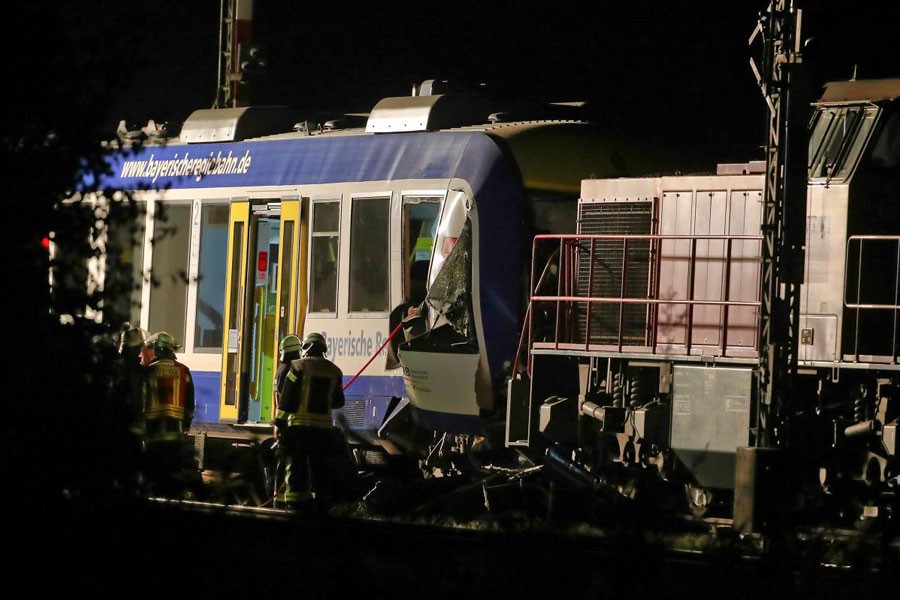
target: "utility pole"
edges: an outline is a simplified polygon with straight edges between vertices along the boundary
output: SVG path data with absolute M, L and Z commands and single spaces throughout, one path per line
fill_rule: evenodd
M 763 201 L 761 286 L 759 324 L 759 352 L 758 411 L 754 444 L 758 447 L 781 447 L 784 422 L 792 395 L 792 386 L 797 372 L 800 292 L 803 275 L 803 251 L 805 240 L 807 161 L 807 141 L 806 136 L 808 101 L 803 92 L 801 41 L 802 12 L 793 0 L 772 0 L 760 19 L 749 40 L 750 45 L 759 37 L 762 43 L 762 66 L 759 70 L 751 57 L 750 63 L 768 108 L 765 191 Z

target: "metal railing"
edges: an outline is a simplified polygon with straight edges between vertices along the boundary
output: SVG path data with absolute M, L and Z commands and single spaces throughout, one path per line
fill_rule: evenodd
M 843 297 L 848 335 L 852 335 L 852 345 L 849 349 L 850 359 L 857 361 L 871 360 L 875 356 L 888 357 L 889 363 L 898 364 L 898 332 L 900 328 L 900 236 L 872 235 L 853 235 L 848 238 L 845 259 L 846 266 Z
M 716 307 L 721 310 L 713 327 L 718 334 L 717 352 L 728 355 L 730 312 L 737 308 L 753 311 L 754 321 L 759 309 L 760 236 L 738 235 L 596 235 L 539 235 L 534 239 L 529 327 L 532 347 L 589 351 L 595 350 L 658 353 L 667 344 L 659 340 L 660 328 L 683 327 L 683 342 L 676 353 L 691 354 L 697 311 L 702 307 Z M 737 277 L 751 276 L 752 294 L 743 293 L 744 299 L 732 299 L 732 286 L 736 264 L 744 269 Z M 718 276 L 718 295 L 698 292 L 698 275 Z M 556 263 L 556 287 L 545 277 L 536 277 L 547 272 L 546 262 L 537 257 L 550 255 Z M 682 308 L 684 314 L 670 322 L 660 322 L 660 310 L 665 307 Z M 660 297 L 661 280 L 681 289 L 681 295 L 668 290 L 668 297 Z M 758 338 L 755 324 L 751 341 L 746 348 L 755 352 Z M 595 335 L 599 326 L 603 335 Z M 664 353 L 673 353 L 670 346 Z

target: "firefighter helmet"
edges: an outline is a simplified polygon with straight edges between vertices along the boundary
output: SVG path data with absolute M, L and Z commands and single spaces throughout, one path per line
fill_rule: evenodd
M 174 352 L 178 347 L 173 336 L 165 331 L 161 331 L 151 336 L 145 340 L 144 344 L 146 347 L 150 347 L 156 350 L 170 351 Z
M 299 337 L 292 334 L 287 335 L 281 340 L 279 349 L 281 353 L 295 352 L 301 350 L 301 341 Z
M 306 352 L 318 345 L 323 353 L 327 350 L 327 344 L 324 337 L 319 333 L 314 332 L 307 335 L 302 344 L 302 349 Z
M 120 339 L 119 350 L 121 352 L 127 347 L 136 347 L 143 344 L 145 336 L 144 331 L 137 327 L 130 327 L 121 333 Z

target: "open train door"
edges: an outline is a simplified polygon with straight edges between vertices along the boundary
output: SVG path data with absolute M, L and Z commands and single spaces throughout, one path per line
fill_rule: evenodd
M 222 383 L 220 421 L 225 422 L 268 425 L 274 416 L 273 393 L 274 374 L 277 367 L 279 341 L 283 335 L 297 330 L 298 305 L 302 308 L 306 278 L 297 275 L 303 272 L 302 250 L 305 237 L 300 200 L 233 202 L 230 217 L 225 327 L 228 334 L 223 346 Z
M 306 203 L 299 200 L 286 200 L 281 202 L 281 223 L 279 239 L 279 246 L 276 305 L 276 328 L 274 333 L 275 355 L 277 362 L 279 341 L 286 335 L 293 333 L 300 335 L 303 330 L 303 320 L 306 310 L 306 250 L 308 238 L 307 219 L 303 216 L 307 210 Z M 277 407 L 272 402 L 273 396 L 271 386 L 262 406 L 262 416 L 271 420 Z M 273 373 L 270 383 L 275 382 Z
M 245 318 L 245 290 L 247 278 L 246 268 L 248 263 L 250 205 L 249 201 L 238 201 L 231 204 L 229 223 L 229 236 L 227 261 L 228 273 L 226 279 L 226 298 L 224 318 L 224 330 L 222 374 L 219 414 L 221 422 L 238 422 L 242 380 L 241 371 L 240 333 L 243 329 Z

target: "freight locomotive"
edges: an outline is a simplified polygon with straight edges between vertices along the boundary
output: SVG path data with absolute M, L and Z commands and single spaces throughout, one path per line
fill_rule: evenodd
M 545 465 L 592 487 L 608 487 L 636 500 L 643 490 L 653 490 L 654 501 L 688 514 L 734 518 L 735 527 L 750 531 L 793 521 L 865 526 L 893 522 L 897 510 L 900 359 L 900 111 L 900 79 L 839 81 L 826 84 L 809 124 L 804 243 L 795 263 L 802 268 L 795 372 L 778 393 L 780 405 L 773 411 L 760 391 L 760 321 L 765 163 L 722 164 L 715 175 L 584 180 L 579 201 L 577 234 L 536 236 L 528 323 L 517 375 L 510 379 L 506 445 L 544 450 Z

